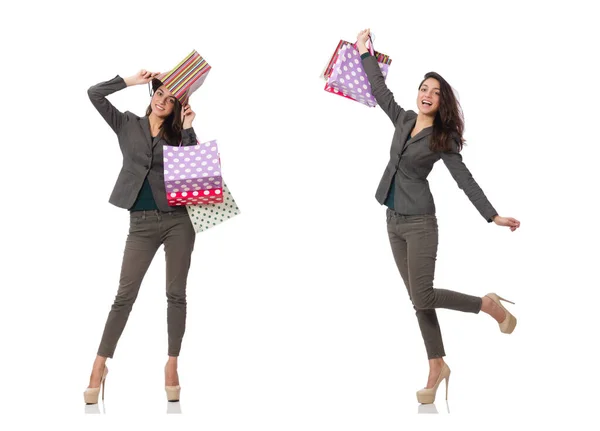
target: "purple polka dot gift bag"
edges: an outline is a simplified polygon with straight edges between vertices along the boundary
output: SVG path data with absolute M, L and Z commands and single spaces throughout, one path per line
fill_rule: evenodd
M 164 178 L 168 204 L 172 206 L 178 206 L 217 203 L 223 203 L 223 183 L 219 153 L 216 140 L 200 143 L 194 146 L 172 146 L 164 145 L 163 154 L 164 160 Z
M 366 74 L 362 66 L 361 58 L 356 45 L 341 39 L 334 53 L 322 76 L 326 80 L 325 91 L 345 97 L 363 104 L 370 107 L 375 107 L 377 104 L 375 99 L 371 93 L 371 87 Z M 372 41 L 368 44 L 371 55 L 375 56 L 381 69 L 384 78 L 386 78 L 392 61 L 387 55 L 374 51 Z

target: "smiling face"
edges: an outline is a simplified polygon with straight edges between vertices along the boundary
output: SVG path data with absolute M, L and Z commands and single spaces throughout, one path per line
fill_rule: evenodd
M 156 90 L 151 100 L 151 105 L 152 113 L 157 116 L 161 118 L 166 118 L 174 111 L 177 100 L 167 88 L 163 85 Z
M 434 78 L 428 78 L 420 86 L 417 99 L 417 105 L 420 112 L 428 116 L 435 116 L 440 106 L 440 84 L 438 80 Z

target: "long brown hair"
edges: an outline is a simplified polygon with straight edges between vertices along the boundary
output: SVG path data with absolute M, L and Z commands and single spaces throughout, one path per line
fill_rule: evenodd
M 182 138 L 182 132 L 183 125 L 181 117 L 182 104 L 175 98 L 174 108 L 172 112 L 163 122 L 160 128 L 159 136 L 167 141 L 171 145 L 178 146 Z M 153 80 L 152 86 L 153 90 L 152 94 L 163 84 L 157 80 Z M 146 116 L 150 115 L 152 111 L 151 102 L 146 111 Z
M 440 85 L 440 99 L 439 108 L 434 119 L 432 139 L 431 138 L 430 149 L 435 152 L 442 151 L 442 152 L 451 151 L 453 147 L 452 139 L 458 135 L 458 151 L 461 150 L 465 141 L 462 136 L 464 131 L 464 118 L 462 109 L 450 85 L 442 76 L 435 72 L 428 72 L 419 86 L 420 89 L 424 81 L 430 78 L 436 79 Z

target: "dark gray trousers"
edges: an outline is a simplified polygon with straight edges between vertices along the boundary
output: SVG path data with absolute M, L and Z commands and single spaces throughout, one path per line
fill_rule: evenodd
M 438 243 L 438 228 L 436 215 L 402 215 L 388 209 L 386 214 L 387 218 L 387 230 L 394 258 L 414 307 L 429 359 L 445 356 L 441 332 L 435 309 L 442 308 L 474 313 L 479 313 L 481 306 L 481 298 L 449 290 L 433 288 L 433 284 Z
M 99 356 L 112 358 L 119 339 L 123 331 L 139 291 L 143 279 L 159 247 L 164 244 L 166 267 L 167 322 L 168 330 L 168 356 L 178 356 L 185 330 L 186 312 L 186 284 L 195 238 L 195 231 L 185 208 L 179 208 L 175 211 L 167 213 L 156 211 L 138 211 L 130 213 L 130 226 L 124 252 L 118 291 L 107 319 L 98 351 Z

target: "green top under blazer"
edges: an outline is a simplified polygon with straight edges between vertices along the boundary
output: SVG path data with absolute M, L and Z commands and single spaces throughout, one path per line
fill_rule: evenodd
M 429 148 L 433 127 L 427 127 L 410 139 L 410 133 L 416 124 L 417 114 L 413 111 L 406 111 L 395 102 L 393 94 L 388 88 L 375 57 L 367 53 L 362 55 L 362 63 L 370 83 L 373 95 L 379 105 L 391 120 L 395 127 L 390 153 L 390 158 L 380 182 L 375 197 L 380 204 L 384 205 L 393 181 L 394 191 L 394 210 L 398 213 L 405 215 L 435 214 L 435 206 L 427 178 L 435 162 L 442 159 L 456 182 L 484 218 L 489 222 L 498 214 L 474 179 L 464 163 L 458 149 L 458 135 L 453 140 L 453 150 L 448 152 L 432 152 Z
M 94 106 L 117 135 L 121 151 L 123 155 L 123 164 L 109 201 L 113 205 L 126 209 L 132 208 L 147 177 L 157 208 L 163 212 L 181 211 L 184 207 L 172 207 L 168 205 L 164 180 L 163 145 L 178 145 L 178 143 L 169 143 L 162 138 L 152 140 L 148 116 L 140 117 L 128 111 L 122 113 L 107 100 L 106 96 L 127 87 L 126 83 L 119 75 L 111 80 L 89 87 L 88 94 L 91 101 Z M 197 141 L 193 128 L 182 130 L 182 146 L 196 145 Z

